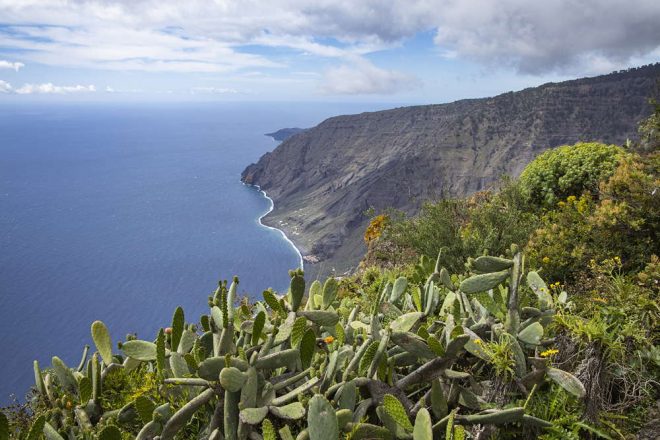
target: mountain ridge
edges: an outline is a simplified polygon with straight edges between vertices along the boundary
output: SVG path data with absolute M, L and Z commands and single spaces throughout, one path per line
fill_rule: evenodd
M 265 224 L 282 229 L 300 249 L 312 273 L 342 272 L 354 266 L 365 251 L 361 233 L 369 220 L 363 213 L 370 208 L 381 210 L 391 207 L 410 213 L 416 212 L 425 200 L 465 195 L 494 185 L 503 174 L 517 176 L 534 157 L 546 149 L 579 141 L 597 141 L 620 144 L 635 135 L 638 122 L 650 112 L 648 101 L 660 76 L 660 63 L 601 76 L 546 84 L 492 97 L 460 100 L 450 103 L 402 107 L 381 111 L 331 117 L 317 125 L 286 140 L 243 171 L 242 179 L 245 183 L 259 185 L 274 201 L 275 209 L 263 219 Z

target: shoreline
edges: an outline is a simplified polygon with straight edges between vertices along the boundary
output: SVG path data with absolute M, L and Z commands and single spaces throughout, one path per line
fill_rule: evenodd
M 266 225 L 262 221 L 263 218 L 274 210 L 274 201 L 269 197 L 265 191 L 261 189 L 259 185 L 249 184 L 242 181 L 240 182 L 246 186 L 255 188 L 270 202 L 270 206 L 268 210 L 257 219 L 257 221 L 262 227 L 280 232 L 285 241 L 289 243 L 291 247 L 295 250 L 298 256 L 299 264 L 298 262 L 299 268 L 304 270 L 304 260 L 302 254 L 293 241 L 288 237 L 284 231 L 278 228 Z

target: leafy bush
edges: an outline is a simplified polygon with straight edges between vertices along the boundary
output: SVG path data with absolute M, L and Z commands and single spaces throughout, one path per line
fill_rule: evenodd
M 525 246 L 531 233 L 538 223 L 538 216 L 530 207 L 525 198 L 519 183 L 508 178 L 504 178 L 498 192 L 489 191 L 481 193 L 481 198 L 475 200 L 470 204 L 469 219 L 461 232 L 461 236 L 466 252 L 463 258 L 484 253 L 488 253 L 500 255 L 505 253 L 510 244 L 516 244 L 521 248 Z
M 480 192 L 466 199 L 449 199 L 425 204 L 417 216 L 410 218 L 392 216 L 390 224 L 382 233 L 382 237 L 371 244 L 367 262 L 373 264 L 381 264 L 393 261 L 397 264 L 411 264 L 419 254 L 435 259 L 437 250 L 443 249 L 443 262 L 451 272 L 462 272 L 465 259 L 469 257 L 486 253 L 498 255 L 504 254 L 512 243 L 521 246 L 525 245 L 538 220 L 537 215 L 529 208 L 517 183 L 508 179 L 504 179 L 499 192 L 487 191 Z
M 448 269 L 453 272 L 458 272 L 462 270 L 462 265 L 467 256 L 465 247 L 461 235 L 462 228 L 466 223 L 469 217 L 469 210 L 467 201 L 459 199 L 448 199 L 424 204 L 419 214 L 413 218 L 391 217 L 391 225 L 384 231 L 381 242 L 391 244 L 388 249 L 394 248 L 394 252 L 389 252 L 381 256 L 385 259 L 400 256 L 425 255 L 434 259 L 440 248 L 446 256 L 445 263 Z M 408 261 L 404 260 L 400 263 L 409 263 L 415 260 L 411 258 Z M 412 252 L 405 251 L 410 248 Z
M 553 209 L 559 201 L 571 196 L 579 196 L 586 192 L 593 195 L 597 194 L 599 182 L 609 177 L 625 154 L 621 147 L 596 143 L 578 143 L 571 146 L 567 145 L 548 150 L 540 155 L 525 168 L 520 177 L 520 182 L 524 193 L 530 202 L 538 206 Z
M 536 267 L 543 267 L 547 277 L 553 280 L 571 280 L 576 278 L 590 263 L 616 257 L 620 258 L 624 272 L 638 271 L 645 265 L 651 255 L 660 253 L 658 234 L 660 223 L 660 205 L 656 188 L 660 187 L 658 153 L 645 158 L 635 155 L 624 157 L 609 178 L 600 183 L 600 193 L 597 201 L 587 194 L 580 197 L 570 196 L 564 201 L 559 202 L 556 209 L 548 211 L 543 215 L 539 226 L 531 236 L 526 250 Z
M 544 274 L 551 281 L 559 280 L 564 281 L 571 280 L 593 259 L 613 257 L 618 250 L 607 246 L 605 250 L 609 255 L 602 256 L 600 245 L 597 249 L 591 239 L 593 230 L 589 220 L 595 205 L 590 196 L 585 195 L 579 198 L 570 195 L 565 202 L 560 202 L 557 209 L 548 212 L 542 217 L 540 225 L 532 235 L 526 249 L 532 263 L 535 267 L 542 268 Z

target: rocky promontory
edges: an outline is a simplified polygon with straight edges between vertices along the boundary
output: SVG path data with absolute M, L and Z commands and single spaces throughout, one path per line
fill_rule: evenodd
M 266 136 L 272 137 L 275 141 L 284 141 L 298 133 L 305 131 L 306 129 L 294 127 L 292 128 L 283 128 L 271 133 L 267 133 Z
M 259 185 L 274 201 L 274 210 L 263 220 L 266 224 L 282 229 L 301 250 L 312 273 L 342 272 L 355 266 L 365 250 L 362 235 L 368 220 L 364 213 L 370 208 L 380 210 L 391 207 L 410 213 L 416 212 L 424 201 L 443 197 L 462 196 L 494 185 L 502 175 L 516 176 L 536 155 L 548 148 L 580 141 L 597 141 L 620 144 L 636 136 L 638 122 L 650 113 L 648 98 L 653 95 L 660 73 L 660 63 L 643 67 L 596 77 L 543 85 L 490 98 L 463 100 L 447 104 L 418 106 L 329 118 L 313 128 L 297 133 L 244 170 L 241 177 L 245 183 Z

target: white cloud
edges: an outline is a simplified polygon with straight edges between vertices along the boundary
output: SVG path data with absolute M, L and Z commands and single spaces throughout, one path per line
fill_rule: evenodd
M 15 93 L 20 94 L 59 94 L 82 93 L 87 93 L 96 92 L 96 87 L 92 85 L 58 86 L 51 83 L 44 83 L 42 84 L 26 84 L 15 90 Z
M 0 93 L 11 93 L 13 89 L 12 88 L 11 84 L 5 81 L 1 80 L 0 81 Z
M 123 70 L 181 72 L 224 72 L 246 67 L 276 67 L 280 65 L 260 56 L 237 52 L 226 44 L 204 37 L 195 38 L 178 36 L 155 29 L 142 28 L 134 29 L 110 23 L 88 28 L 84 27 L 67 28 L 63 27 L 22 26 L 9 27 L 10 32 L 0 33 L 0 45 L 26 51 L 24 57 L 38 63 L 57 66 L 94 68 L 110 70 Z
M 658 61 L 652 55 L 660 46 L 660 2 L 653 0 L 631 0 L 627 1 L 609 0 L 560 0 L 541 2 L 530 2 L 526 0 L 502 0 L 495 2 L 481 0 L 476 2 L 450 1 L 439 17 L 435 41 L 437 45 L 457 54 L 491 66 L 511 66 L 524 73 L 540 74 L 552 71 L 562 71 L 580 74 L 609 71 L 622 67 L 633 60 L 644 62 Z
M 18 72 L 21 68 L 25 66 L 23 63 L 19 62 L 11 62 L 4 60 L 0 60 L 0 69 L 12 69 Z
M 392 94 L 413 88 L 419 85 L 419 81 L 414 77 L 397 71 L 381 69 L 364 59 L 360 58 L 355 58 L 350 65 L 345 64 L 327 71 L 320 86 L 321 91 L 326 94 L 358 95 L 359 94 Z
M 191 89 L 191 93 L 196 94 L 236 94 L 240 92 L 236 89 L 228 88 L 206 87 L 195 87 Z
M 384 8 L 382 0 L 217 0 L 213 2 L 206 0 L 0 0 L 0 15 L 4 25 L 0 34 L 0 47 L 21 51 L 21 60 L 57 66 L 123 70 L 217 73 L 282 66 L 282 57 L 275 58 L 271 51 L 253 50 L 253 45 L 290 49 L 296 53 L 338 59 L 341 64 L 355 57 L 395 47 L 419 32 L 434 32 L 440 56 L 470 59 L 486 65 L 512 67 L 526 73 L 540 74 L 559 70 L 580 73 L 609 66 L 620 66 L 635 60 L 648 61 L 660 47 L 660 2 L 656 0 L 556 0 L 541 2 L 521 0 L 390 0 Z
M 120 89 L 109 86 L 106 86 L 104 90 L 106 92 L 104 93 L 113 94 L 133 94 L 142 93 L 145 91 L 141 89 Z

